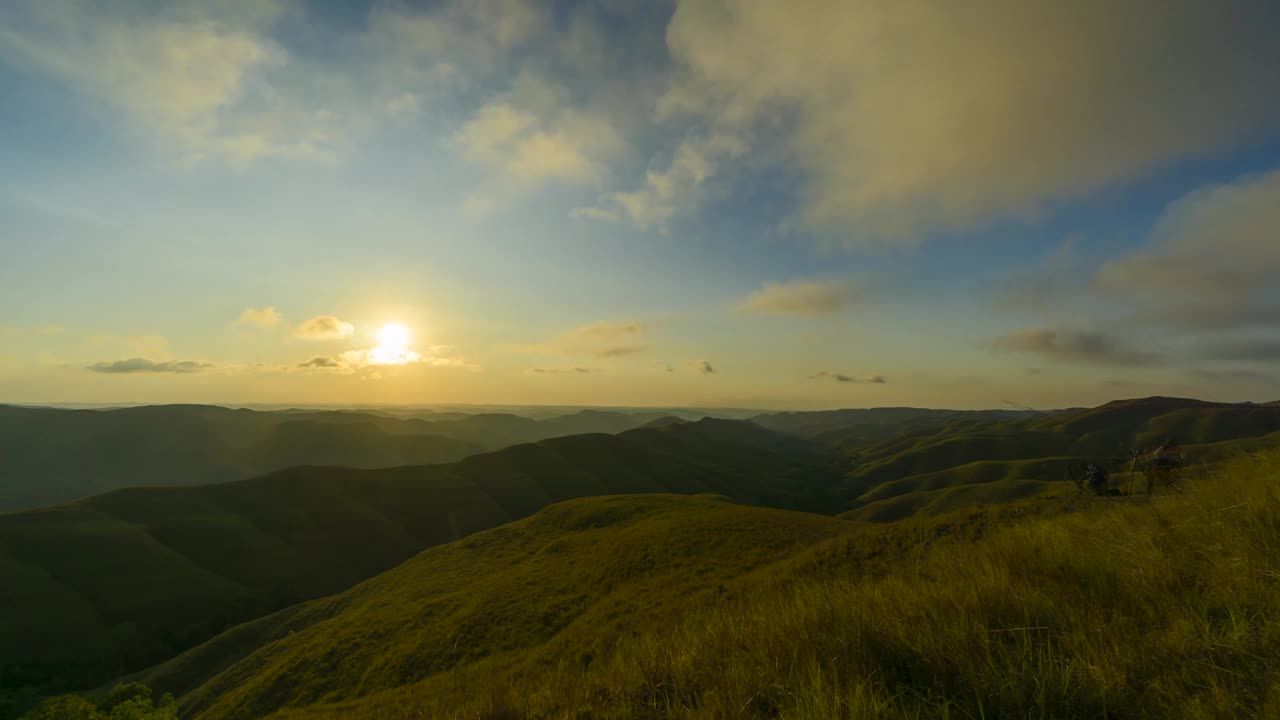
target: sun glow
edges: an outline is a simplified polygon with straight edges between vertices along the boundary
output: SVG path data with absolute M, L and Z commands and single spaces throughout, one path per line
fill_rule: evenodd
M 405 364 L 417 361 L 422 357 L 407 347 L 413 335 L 408 327 L 398 323 L 389 323 L 382 326 L 377 333 L 378 345 L 368 352 L 368 359 L 372 364 L 385 365 L 394 365 Z

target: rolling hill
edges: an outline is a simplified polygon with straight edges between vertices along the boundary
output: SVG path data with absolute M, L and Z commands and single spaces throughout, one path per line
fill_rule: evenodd
M 447 415 L 430 421 L 355 411 L 258 411 L 199 405 L 146 406 L 104 410 L 72 410 L 0 406 L 0 457 L 4 458 L 4 482 L 0 484 L 0 513 L 68 502 L 123 487 L 146 485 L 199 485 L 247 478 L 298 465 L 330 465 L 364 468 L 451 462 L 471 454 L 566 435 L 597 432 L 614 433 L 640 427 L 661 414 L 586 411 L 540 420 L 507 414 Z
M 1050 491 L 1069 473 L 1079 474 L 1086 463 L 1096 462 L 1111 467 L 1115 482 L 1124 482 L 1130 448 L 1150 448 L 1173 438 L 1181 444 L 1192 464 L 1211 463 L 1243 451 L 1280 447 L 1280 408 L 1249 404 L 1213 403 L 1175 398 L 1156 397 L 1112 402 L 1097 408 L 1028 415 L 988 422 L 952 421 L 932 429 L 918 430 L 880 441 L 856 444 L 854 453 L 844 452 L 851 462 L 846 479 L 853 496 L 849 516 L 867 519 L 899 519 L 910 509 L 927 512 L 956 507 L 956 501 L 992 502 Z M 838 434 L 819 434 L 826 441 L 846 450 L 850 445 Z M 985 484 L 990 486 L 956 495 L 954 489 Z
M 650 628 L 678 612 L 715 599 L 733 580 L 848 529 L 845 523 L 823 516 L 741 506 L 710 496 L 643 495 L 585 498 L 554 505 L 529 518 L 427 552 L 344 593 L 304 604 L 240 627 L 154 670 L 145 677 L 155 687 L 184 694 L 183 715 L 206 718 L 260 718 L 277 709 L 358 698 L 417 682 L 460 666 L 484 667 L 484 673 L 507 673 L 522 667 L 543 668 L 564 656 L 581 665 L 606 652 L 608 638 Z
M 746 422 L 708 420 L 621 433 L 569 436 L 473 456 L 453 464 L 370 470 L 316 467 L 294 468 L 251 480 L 195 487 L 130 488 L 59 507 L 0 515 L 0 575 L 9 580 L 0 589 L 0 675 L 9 688 L 29 686 L 78 687 L 158 662 L 239 622 L 306 600 L 336 592 L 391 567 L 423 549 L 529 515 L 556 501 L 591 495 L 668 492 L 721 494 L 754 504 L 836 513 L 842 507 L 836 469 L 806 442 L 781 436 Z
M 646 427 L 615 434 L 572 435 L 470 456 L 453 463 L 377 469 L 299 466 L 249 480 L 194 487 L 142 487 L 116 491 L 59 507 L 0 515 L 0 575 L 13 581 L 0 586 L 0 688 L 19 699 L 67 688 L 81 688 L 160 662 L 209 639 L 209 644 L 154 681 L 185 692 L 204 683 L 260 649 L 262 637 L 242 628 L 274 627 L 273 611 L 287 616 L 302 603 L 346 590 L 428 549 L 522 518 L 565 499 L 611 495 L 665 493 L 722 495 L 744 504 L 838 515 L 858 531 L 872 548 L 899 527 L 919 527 L 980 507 L 1060 507 L 1064 501 L 1035 499 L 1058 487 L 1065 467 L 1115 456 L 1113 449 L 1139 446 L 1176 435 L 1197 465 L 1280 445 L 1280 407 L 1149 398 L 1048 414 L 996 412 L 990 416 L 888 408 L 884 424 L 862 422 L 876 412 L 834 413 L 810 419 L 788 413 L 786 435 L 752 422 L 646 417 Z M 497 433 L 510 440 L 536 420 L 482 415 L 429 422 L 380 417 L 383 422 L 457 427 L 455 441 L 469 433 Z M 360 413 L 283 413 L 286 438 L 292 423 L 319 423 L 339 441 L 345 431 L 364 432 Z M 361 695 L 349 688 L 285 701 L 286 706 Z M 557 425 L 624 422 L 587 413 Z M 208 707 L 221 707 L 230 685 L 209 693 Z M 960 526 L 946 522 L 923 536 L 954 535 Z M 885 558 L 918 543 L 918 537 L 879 554 Z M 381 430 L 390 439 L 415 437 Z
M 738 506 L 713 497 L 634 496 L 581 499 L 551 506 L 532 517 L 432 549 L 347 591 L 247 623 L 138 677 L 160 690 L 177 691 L 182 715 L 200 720 L 362 718 L 678 718 L 1161 717 L 1271 717 L 1280 684 L 1277 637 L 1280 506 L 1274 454 L 1242 461 L 1157 505 L 1079 498 L 1040 504 L 978 536 L 962 531 L 983 518 L 969 514 L 871 526 L 804 514 Z

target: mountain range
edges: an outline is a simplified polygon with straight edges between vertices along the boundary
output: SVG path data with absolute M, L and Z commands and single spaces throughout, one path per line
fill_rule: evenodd
M 1122 474 L 1132 450 L 1176 439 L 1192 459 L 1192 470 L 1207 478 L 1223 461 L 1280 447 L 1280 406 L 1146 398 L 1049 413 L 1018 411 L 957 412 L 901 408 L 760 415 L 749 421 L 587 413 L 541 421 L 488 414 L 431 423 L 360 413 L 256 413 L 195 407 L 36 413 L 54 434 L 57 419 L 94 424 L 78 412 L 152 418 L 204 439 L 248 421 L 278 430 L 301 419 L 340 438 L 347 429 L 374 427 L 377 439 L 406 438 L 405 452 L 414 452 L 417 423 L 448 428 L 429 437 L 463 444 L 468 437 L 513 440 L 523 431 L 644 424 L 621 432 L 576 434 L 514 445 L 448 462 L 377 468 L 301 465 L 242 480 L 190 485 L 179 453 L 163 445 L 132 449 L 134 461 L 173 462 L 174 483 L 125 489 L 0 517 L 0 698 L 19 708 L 53 692 L 83 690 L 127 675 L 177 695 L 183 717 L 342 716 L 355 706 L 363 716 L 412 716 L 406 706 L 458 698 L 459 682 L 483 684 L 556 672 L 583 672 L 625 638 L 653 633 L 665 618 L 690 616 L 723 602 L 748 602 L 763 583 L 853 571 L 861 579 L 917 560 L 936 541 L 979 538 L 989 528 L 1086 510 L 1063 479 L 1087 461 L 1108 464 Z M 378 460 L 357 429 L 345 451 Z

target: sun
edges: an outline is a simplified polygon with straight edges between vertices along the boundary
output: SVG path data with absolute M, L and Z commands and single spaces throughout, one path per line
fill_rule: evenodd
M 411 337 L 411 331 L 404 325 L 397 323 L 389 323 L 382 326 L 377 333 L 378 347 L 390 351 L 403 351 L 407 346 Z
M 378 342 L 377 346 L 368 351 L 367 356 L 370 363 L 376 365 L 401 365 L 416 362 L 421 359 L 420 355 L 408 347 L 413 334 L 407 326 L 397 323 L 387 323 L 380 328 L 376 335 Z

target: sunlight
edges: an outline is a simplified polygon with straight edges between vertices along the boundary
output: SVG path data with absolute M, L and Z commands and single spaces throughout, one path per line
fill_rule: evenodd
M 396 365 L 405 364 L 419 360 L 421 356 L 408 348 L 412 335 L 410 328 L 398 323 L 389 323 L 382 326 L 377 333 L 378 345 L 368 352 L 368 359 L 372 364 L 385 365 Z
M 406 326 L 396 323 L 390 323 L 385 325 L 378 331 L 377 336 L 380 348 L 384 348 L 390 350 L 402 350 L 407 346 L 411 336 L 411 332 Z

